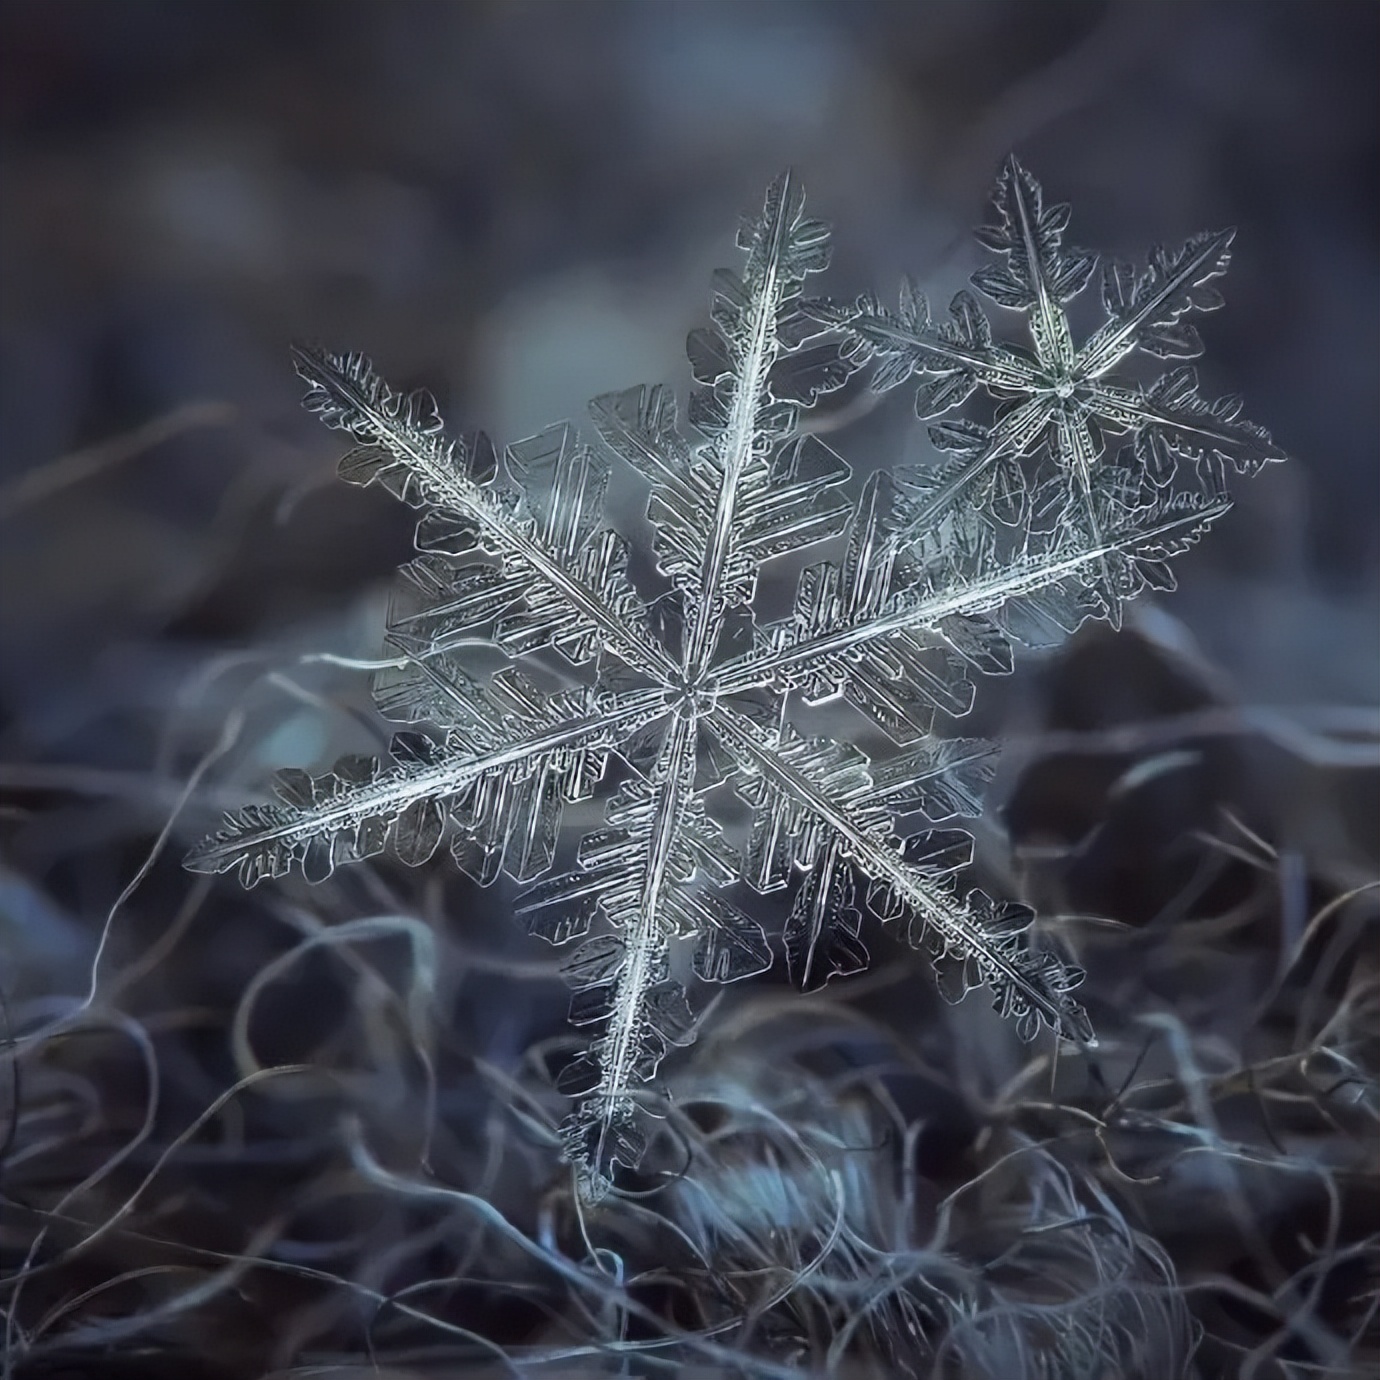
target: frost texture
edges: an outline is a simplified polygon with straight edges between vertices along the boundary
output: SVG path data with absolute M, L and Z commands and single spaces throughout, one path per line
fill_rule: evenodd
M 957 885 L 972 839 L 945 822 L 978 814 L 993 745 L 932 733 L 936 716 L 961 717 L 971 705 L 970 672 L 1008 672 L 1014 644 L 1048 644 L 1090 617 L 1113 617 L 1143 586 L 1170 587 L 1167 563 L 1228 508 L 1220 473 L 1277 458 L 1267 435 L 1236 419 L 1235 405 L 1203 403 L 1184 370 L 1142 389 L 1109 373 L 1134 348 L 1180 357 L 1198 352 L 1186 312 L 1213 306 L 1229 235 L 1202 236 L 1139 273 L 1114 263 L 1103 274 L 1108 323 L 1075 352 L 1061 305 L 1090 280 L 1093 257 L 1062 245 L 1067 208 L 1044 208 L 1038 185 L 1013 162 L 997 187 L 998 224 L 979 233 L 1001 260 L 974 280 L 999 305 L 1027 313 L 1036 352 L 997 344 L 987 317 L 964 292 L 941 328 L 914 294 L 893 315 L 868 298 L 847 306 L 804 297 L 805 281 L 827 265 L 827 227 L 804 216 L 800 184 L 783 174 L 739 233 L 743 269 L 715 274 L 710 326 L 688 338 L 695 382 L 684 427 L 670 389 L 646 385 L 593 400 L 589 434 L 562 423 L 499 454 L 484 436 L 449 441 L 429 395 L 395 393 L 361 357 L 297 352 L 310 408 L 354 441 L 340 471 L 351 483 L 379 483 L 424 513 L 390 618 L 389 640 L 405 664 L 376 678 L 379 710 L 402 724 L 388 764 L 350 757 L 325 776 L 280 772 L 277 803 L 246 807 L 188 857 L 196 871 L 237 871 L 246 884 L 300 867 L 309 879 L 383 851 L 419 865 L 446 844 L 458 866 L 485 886 L 504 874 L 520 884 L 516 909 L 536 935 L 565 946 L 573 1025 L 595 1030 L 589 1050 L 562 1070 L 557 1084 L 578 1101 L 562 1132 L 587 1198 L 606 1192 L 616 1164 L 637 1165 L 646 1133 L 637 1089 L 695 1029 L 679 955 L 702 982 L 729 983 L 768 968 L 773 952 L 741 896 L 794 888 L 783 944 L 793 976 L 806 987 L 865 967 L 864 916 L 895 922 L 934 956 L 946 997 L 984 985 L 1024 1039 L 1044 1028 L 1087 1042 L 1092 1028 L 1072 994 L 1082 972 L 1031 943 L 1032 912 Z M 919 375 L 921 415 L 951 411 L 980 386 L 1004 401 L 992 425 L 948 419 L 934 433 L 953 460 L 932 470 L 874 474 L 851 501 L 848 465 L 803 424 L 816 400 L 870 365 L 875 389 Z M 635 587 L 626 540 L 607 523 L 602 496 L 613 469 L 632 470 L 648 490 L 655 560 Z M 753 610 L 762 564 L 825 543 L 837 554 L 802 569 L 792 614 L 766 623 Z M 600 794 L 604 823 L 562 853 L 563 808 Z M 508 659 L 496 675 L 473 676 L 461 654 L 482 638 Z M 800 729 L 802 707 L 829 702 L 842 728 L 823 740 Z M 1109 460 L 1107 433 L 1126 432 L 1133 443 Z M 1176 473 L 1181 456 L 1197 461 L 1190 483 Z

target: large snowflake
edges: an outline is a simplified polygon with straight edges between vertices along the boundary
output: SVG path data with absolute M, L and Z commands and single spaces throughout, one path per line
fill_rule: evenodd
M 1044 1025 L 1075 1041 L 1093 1038 L 1073 991 L 1082 973 L 1031 942 L 1032 912 L 957 885 L 972 839 L 939 823 L 977 813 L 992 746 L 931 731 L 971 706 L 969 671 L 1009 671 L 1013 642 L 1044 644 L 1168 577 L 1164 564 L 1228 507 L 1212 465 L 1177 483 L 1169 460 L 1189 448 L 1198 460 L 1261 435 L 1200 402 L 1181 378 L 1142 391 L 1104 378 L 1134 344 L 1188 343 L 1178 319 L 1225 262 L 1226 237 L 1207 237 L 1137 277 L 1113 265 L 1104 290 L 1113 324 L 1074 353 L 1060 304 L 1088 280 L 1093 260 L 1059 247 L 1066 210 L 1043 210 L 1036 184 L 1012 164 L 998 192 L 1001 224 L 983 235 L 1007 260 L 977 281 L 998 303 L 1028 312 L 1036 356 L 999 346 L 971 298 L 959 298 L 953 325 L 935 331 L 913 295 L 894 316 L 867 299 L 846 307 L 804 298 L 804 282 L 827 264 L 827 227 L 805 216 L 799 182 L 783 174 L 739 233 L 744 269 L 715 275 L 710 327 L 689 337 L 695 384 L 685 429 L 669 389 L 643 386 L 594 400 L 588 437 L 565 423 L 497 454 L 485 437 L 448 441 L 430 396 L 393 392 L 361 357 L 297 352 L 309 407 L 355 441 L 340 471 L 426 509 L 388 633 L 399 662 L 375 682 L 382 714 L 433 730 L 399 732 L 388 763 L 349 757 L 324 776 L 280 772 L 276 803 L 247 806 L 188 858 L 197 871 L 237 870 L 247 885 L 299 865 L 310 879 L 384 851 L 418 865 L 447 840 L 456 864 L 483 885 L 505 873 L 519 885 L 515 908 L 537 935 L 573 949 L 565 963 L 574 1024 L 597 1032 L 557 1081 L 577 1102 L 563 1129 L 567 1155 L 591 1199 L 641 1156 L 646 1128 L 638 1088 L 695 1028 L 682 978 L 727 983 L 766 969 L 773 954 L 745 895 L 795 887 L 783 943 L 793 974 L 807 986 L 862 968 L 864 913 L 899 922 L 934 954 L 947 996 L 984 984 L 1026 1039 Z M 874 474 L 856 493 L 846 463 L 807 428 L 814 402 L 872 363 L 875 388 L 922 372 L 922 411 L 957 405 L 978 384 L 1015 399 L 990 427 L 950 421 L 943 438 L 962 440 L 959 466 Z M 655 551 L 638 554 L 605 517 L 604 488 L 617 469 L 646 485 Z M 802 568 L 791 615 L 770 622 L 756 612 L 760 568 L 818 545 L 831 558 Z M 563 807 L 601 794 L 604 826 L 563 844 Z M 1059 464 L 1031 478 L 1008 464 L 1048 434 Z M 1105 460 L 1101 430 L 1132 432 L 1138 445 Z M 497 672 L 475 672 L 477 640 L 504 660 Z

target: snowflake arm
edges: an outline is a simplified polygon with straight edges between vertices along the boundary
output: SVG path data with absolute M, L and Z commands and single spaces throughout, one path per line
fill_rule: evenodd
M 406 502 L 431 509 L 418 526 L 417 547 L 450 556 L 495 552 L 501 566 L 463 565 L 455 570 L 457 605 L 479 623 L 509 612 L 508 645 L 519 651 L 547 640 L 578 661 L 603 648 L 648 674 L 663 673 L 667 657 L 637 616 L 638 600 L 624 573 L 621 540 L 598 527 L 606 473 L 563 425 L 508 450 L 507 469 L 522 491 L 518 500 L 493 488 L 495 457 L 486 437 L 461 444 L 444 439 L 434 400 L 423 391 L 402 395 L 388 386 L 361 355 L 336 356 L 297 347 L 294 351 L 298 371 L 310 386 L 304 404 L 329 426 L 349 433 L 357 445 L 340 463 L 340 476 L 355 484 L 379 483 Z M 445 645 L 447 633 L 431 629 L 424 651 Z M 469 636 L 469 619 L 447 629 L 452 637 Z
M 843 565 L 809 567 L 802 575 L 793 616 L 767 628 L 754 647 L 723 664 L 718 674 L 721 693 L 732 696 L 766 682 L 817 700 L 840 695 L 903 744 L 928 729 L 932 709 L 961 715 L 972 697 L 962 667 L 999 674 L 1012 668 L 1013 642 L 1036 647 L 1056 642 L 1090 616 L 1108 616 L 1107 585 L 1117 601 L 1132 597 L 1145 587 L 1174 588 L 1168 561 L 1188 549 L 1230 508 L 1230 500 L 1213 486 L 1172 494 L 1158 490 L 1132 470 L 1118 469 L 1119 485 L 1099 491 L 1101 543 L 1067 527 L 1005 534 L 999 524 L 976 520 L 934 532 L 902 553 L 886 539 L 891 522 L 904 522 L 910 504 L 890 476 L 877 476 L 865 493 Z M 1061 503 L 1056 481 L 1050 480 L 1048 502 Z
M 756 806 L 745 879 L 762 892 L 786 885 L 794 870 L 805 872 L 787 919 L 783 937 L 790 976 L 805 990 L 817 988 L 834 976 L 845 976 L 865 968 L 868 956 L 860 934 L 864 913 L 843 839 L 793 797 L 773 790 L 753 761 L 739 756 L 739 765 L 747 770 L 738 791 Z M 924 739 L 918 746 L 880 764 L 867 762 L 858 751 L 841 744 L 804 742 L 787 729 L 778 738 L 780 753 L 801 766 L 831 802 L 863 811 L 869 829 L 885 831 L 889 820 L 920 813 L 930 823 L 979 814 L 981 789 L 993 772 L 995 744 L 971 739 Z M 938 875 L 937 859 L 945 855 L 954 868 L 966 863 L 971 840 L 967 834 L 930 832 L 926 839 L 910 845 L 912 852 L 923 851 L 930 874 Z
M 389 852 L 414 867 L 430 859 L 450 825 L 454 860 L 484 885 L 494 880 L 502 863 L 521 878 L 548 866 L 563 805 L 592 795 L 614 745 L 660 712 L 659 698 L 649 691 L 628 696 L 612 709 L 589 692 L 540 693 L 521 675 L 510 670 L 481 688 L 457 666 L 444 663 L 410 671 L 430 687 L 433 698 L 395 678 L 379 687 L 380 705 L 398 718 L 417 718 L 420 703 L 449 705 L 443 719 L 457 725 L 440 743 L 412 730 L 394 735 L 391 765 L 362 755 L 343 758 L 332 771 L 314 778 L 296 768 L 279 772 L 275 780 L 276 803 L 250 805 L 226 818 L 221 829 L 189 852 L 185 863 L 193 872 L 216 873 L 236 870 L 245 886 L 300 868 L 309 881 L 324 880 L 336 866 Z M 527 724 L 527 735 L 512 732 L 515 721 Z
M 585 1199 L 596 1202 L 611 1186 L 615 1164 L 636 1167 L 646 1141 L 633 1090 L 653 1077 L 668 1047 L 693 1040 L 693 1020 L 683 986 L 669 977 L 671 943 L 678 938 L 696 936 L 693 970 L 704 981 L 735 981 L 769 967 L 772 955 L 762 928 L 716 891 L 734 878 L 737 860 L 694 795 L 698 725 L 693 714 L 672 714 L 649 778 L 623 790 L 610 804 L 607 828 L 585 837 L 576 871 L 532 885 L 519 898 L 517 911 L 544 933 L 578 915 L 582 933 L 599 911 L 614 931 L 589 941 L 564 965 L 566 980 L 574 988 L 569 1017 L 573 1026 L 602 1026 L 587 1051 L 562 1070 L 556 1086 L 579 1102 L 560 1128 L 567 1158 L 576 1166 Z
M 712 327 L 692 332 L 687 345 L 697 385 L 690 400 L 689 420 L 705 441 L 691 445 L 677 430 L 674 398 L 664 388 L 636 389 L 594 400 L 590 412 L 607 447 L 652 483 L 648 513 L 656 527 L 659 562 L 685 601 L 680 675 L 688 685 L 704 678 L 729 614 L 750 604 L 760 561 L 842 531 L 849 507 L 838 491 L 849 469 L 822 441 L 795 433 L 800 409 L 843 383 L 852 369 L 834 344 L 800 348 L 824 329 L 805 311 L 800 292 L 805 279 L 828 265 L 828 227 L 803 215 L 803 193 L 796 177 L 786 172 L 769 187 L 762 213 L 744 220 L 737 243 L 747 253 L 743 273 L 721 268 L 713 277 Z
M 872 884 L 874 906 L 887 918 L 907 910 L 912 914 L 911 942 L 957 963 L 957 983 L 941 989 L 956 999 L 976 985 L 987 984 L 1001 1013 L 1014 1019 L 1021 1038 L 1031 1039 L 1043 1024 L 1065 1037 L 1091 1044 L 1092 1030 L 1082 1006 L 1068 994 L 1083 980 L 1082 970 L 1064 964 L 1056 955 L 1030 948 L 1024 941 L 1032 916 L 1026 907 L 998 908 L 980 891 L 961 897 L 945 879 L 967 863 L 971 839 L 957 830 L 917 835 L 898 849 L 878 834 L 889 818 L 885 809 L 867 816 L 866 773 L 859 771 L 854 791 L 842 794 L 813 744 L 785 744 L 785 751 L 765 740 L 749 719 L 723 706 L 711 718 L 712 731 L 760 782 L 760 798 L 791 820 L 810 819 L 816 828 L 797 834 L 791 860 L 813 865 L 813 832 L 827 829 L 838 842 L 831 860 L 846 856 Z

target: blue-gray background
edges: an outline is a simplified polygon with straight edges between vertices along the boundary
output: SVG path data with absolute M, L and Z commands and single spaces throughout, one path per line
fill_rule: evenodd
M 973 264 L 966 235 L 1004 154 L 1015 148 L 1055 198 L 1072 200 L 1079 242 L 1124 254 L 1226 222 L 1240 227 L 1224 310 L 1206 323 L 1208 391 L 1237 393 L 1298 461 L 1250 486 L 1177 608 L 1251 695 L 1282 701 L 1369 701 L 1376 682 L 1378 253 L 1376 67 L 1380 7 L 1362 0 L 1221 3 L 926 0 L 919 3 L 212 3 L 9 0 L 0 8 L 4 172 L 0 483 L 200 398 L 234 404 L 236 423 L 187 435 L 22 511 L 5 530 L 2 704 L 21 719 L 118 646 L 162 634 L 246 642 L 381 578 L 406 550 L 405 523 L 384 504 L 316 492 L 284 517 L 233 496 L 325 483 L 334 443 L 298 414 L 285 345 L 299 337 L 370 352 L 393 378 L 431 383 L 457 427 L 482 425 L 509 440 L 578 410 L 589 395 L 643 379 L 683 380 L 682 334 L 704 314 L 707 269 L 728 256 L 734 218 L 787 162 L 804 172 L 813 208 L 837 227 L 834 291 L 886 290 L 908 270 L 943 303 Z

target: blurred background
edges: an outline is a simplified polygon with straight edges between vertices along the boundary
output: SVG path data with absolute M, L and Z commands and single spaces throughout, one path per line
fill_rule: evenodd
M 786 164 L 802 171 L 812 210 L 836 228 L 828 292 L 891 291 L 907 271 L 942 305 L 978 263 L 969 232 L 1009 151 L 1073 209 L 1073 240 L 1130 258 L 1203 229 L 1238 226 L 1224 309 L 1203 322 L 1205 394 L 1238 393 L 1294 460 L 1236 487 L 1237 509 L 1177 567 L 1181 590 L 1141 606 L 1124 634 L 1086 628 L 1065 651 L 983 691 L 974 726 L 1014 740 L 984 843 L 989 879 L 1057 910 L 1111 918 L 1160 936 L 1189 916 L 1250 913 L 1247 932 L 1191 950 L 1196 987 L 1135 988 L 1128 1011 L 1191 992 L 1208 1014 L 1244 954 L 1279 982 L 1312 914 L 1375 877 L 1380 798 L 1374 749 L 1380 682 L 1380 234 L 1376 80 L 1380 8 L 1369 0 L 686 0 L 623 1 L 0 0 L 0 982 L 14 1030 L 35 1029 L 87 986 L 102 922 L 180 803 L 165 849 L 111 926 L 103 958 L 166 1078 L 144 1145 L 68 1206 L 64 1196 L 135 1135 L 148 1105 L 135 1036 L 104 1033 L 31 1072 L 42 1133 L 11 1118 L 13 1198 L 88 1223 L 106 1219 L 167 1143 L 243 1071 L 222 1046 L 244 985 L 320 917 L 424 910 L 469 957 L 447 961 L 432 1068 L 450 1067 L 451 1183 L 479 1182 L 510 1098 L 476 1074 L 476 1059 L 512 1073 L 525 1048 L 562 1031 L 564 995 L 504 923 L 502 897 L 394 869 L 267 896 L 186 878 L 176 859 L 223 806 L 257 795 L 271 770 L 380 746 L 365 676 L 300 657 L 378 655 L 391 573 L 409 555 L 413 517 L 383 494 L 336 483 L 337 440 L 301 411 L 287 346 L 297 339 L 368 353 L 395 384 L 431 387 L 453 427 L 513 440 L 581 411 L 588 397 L 645 380 L 686 384 L 683 336 L 706 316 L 708 272 L 731 259 L 735 221 Z M 237 1130 L 243 1181 L 192 1156 L 160 1197 L 161 1235 L 247 1250 L 230 1205 L 304 1192 L 336 1151 L 312 1105 L 272 1101 Z M 91 1318 L 62 1301 L 168 1256 L 113 1239 L 80 1251 L 51 1218 L 15 1213 L 4 1239 L 9 1269 L 50 1229 L 18 1326 L 56 1338 L 47 1373 L 93 1374 Z M 206 1374 L 253 1374 L 299 1362 L 278 1311 L 331 1310 L 313 1293 L 267 1301 L 253 1272 L 167 1324 L 127 1373 L 187 1375 L 205 1323 L 239 1339 Z M 953 1014 L 914 998 L 911 986 L 859 990 L 856 1000 L 911 1044 L 916 1019 L 962 1095 L 929 1110 L 935 1175 L 969 1173 L 986 1111 L 955 1111 L 971 1088 L 1003 1085 L 1020 1063 L 954 1070 Z M 358 1038 L 393 1076 L 408 1059 L 375 1030 L 341 1034 L 341 978 L 324 958 L 262 1010 L 262 1064 Z M 1195 1315 L 1222 1344 L 1215 1375 L 1276 1326 L 1258 1298 L 1227 1319 Z M 397 1116 L 423 1094 L 415 1066 L 404 1080 L 353 1094 L 407 1148 Z M 515 1203 L 557 1173 L 546 1149 L 483 1191 Z M 1160 1240 L 1181 1273 L 1241 1270 L 1202 1239 Z M 1109 1009 L 1145 951 L 1089 958 Z M 95 1312 L 104 1319 L 165 1307 L 170 1297 L 120 1285 Z M 311 1336 L 342 1366 L 363 1346 L 334 1313 Z M 241 731 L 182 803 L 185 782 L 237 712 Z M 889 413 L 910 459 L 930 453 L 898 395 Z M 1254 987 L 1231 1030 L 1203 1036 L 1242 1060 Z M 543 1335 L 545 1314 L 517 1312 L 504 1345 Z M 409 968 L 387 941 L 376 962 L 401 991 Z M 112 1332 L 101 1365 L 120 1366 L 136 1342 Z M 63 1100 L 75 1085 L 90 1095 L 85 1132 Z M 368 1221 L 395 1244 L 416 1224 Z M 484 1308 L 451 1299 L 472 1328 Z M 1274 1053 L 1306 1046 L 1293 1026 Z
M 9 0 L 3 6 L 4 205 L 0 484 L 11 508 L 4 539 L 4 709 L 20 716 L 116 674 L 110 659 L 157 632 L 174 661 L 190 641 L 242 642 L 343 603 L 398 562 L 408 523 L 384 501 L 327 487 L 333 442 L 299 413 L 285 345 L 301 338 L 369 352 L 393 379 L 431 383 L 455 424 L 515 440 L 629 380 L 682 378 L 681 337 L 705 312 L 706 271 L 726 256 L 736 217 L 786 163 L 803 170 L 813 209 L 837 227 L 832 291 L 885 290 L 909 271 L 942 303 L 973 266 L 969 237 L 1001 159 L 1014 148 L 1057 198 L 1074 202 L 1076 237 L 1103 252 L 1133 253 L 1222 223 L 1240 226 L 1223 311 L 1207 322 L 1206 392 L 1237 392 L 1297 459 L 1239 495 L 1244 510 L 1201 554 L 1176 608 L 1218 661 L 1266 699 L 1370 701 L 1377 678 L 1375 602 L 1380 475 L 1373 453 L 1377 336 L 1376 7 L 1362 0 L 1295 3 L 790 3 L 91 3 Z M 28 498 L 42 466 L 171 415 L 175 435 L 50 496 Z

